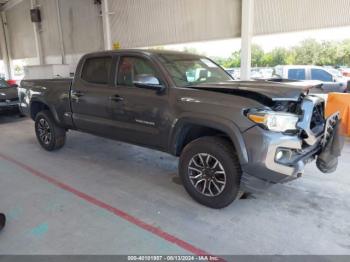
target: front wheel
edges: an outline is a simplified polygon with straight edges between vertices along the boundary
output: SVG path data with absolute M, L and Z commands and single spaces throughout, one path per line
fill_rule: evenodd
M 66 131 L 62 128 L 57 125 L 50 111 L 46 110 L 37 114 L 35 121 L 35 130 L 37 138 L 40 144 L 45 150 L 50 151 L 58 150 L 64 146 L 66 137 Z
M 203 137 L 192 142 L 185 147 L 180 157 L 179 172 L 185 188 L 192 198 L 198 202 L 206 206 L 217 209 L 224 208 L 233 202 L 236 198 L 239 192 L 239 188 L 241 175 L 241 167 L 238 158 L 230 141 L 222 137 Z

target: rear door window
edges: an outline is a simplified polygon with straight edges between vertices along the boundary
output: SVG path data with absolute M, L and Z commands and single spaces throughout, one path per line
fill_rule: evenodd
M 320 69 L 312 69 L 311 72 L 311 80 L 317 80 L 325 82 L 332 82 L 333 78 L 332 75 L 324 70 Z
M 306 76 L 305 69 L 301 69 L 301 68 L 299 69 L 289 69 L 288 72 L 288 79 L 295 80 L 306 80 Z
M 110 79 L 110 78 L 112 62 L 112 57 L 100 57 L 96 58 L 88 58 L 85 62 L 82 73 L 81 78 L 90 83 L 107 85 Z

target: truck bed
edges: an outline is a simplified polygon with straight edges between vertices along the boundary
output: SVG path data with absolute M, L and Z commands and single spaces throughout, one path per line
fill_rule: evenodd
M 34 107 L 36 102 L 43 102 L 47 105 L 57 108 L 60 112 L 57 117 L 63 116 L 63 112 L 71 112 L 70 99 L 70 93 L 71 87 L 73 80 L 72 78 L 61 78 L 59 79 L 49 79 L 27 80 L 22 81 L 19 89 L 20 105 L 20 109 L 22 113 L 26 115 L 31 116 L 30 110 L 30 106 Z M 32 105 L 29 105 L 29 100 Z M 58 119 L 62 121 L 64 119 Z

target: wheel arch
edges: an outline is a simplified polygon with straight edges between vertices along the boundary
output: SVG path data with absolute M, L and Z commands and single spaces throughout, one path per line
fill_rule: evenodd
M 246 147 L 242 136 L 240 131 L 236 125 L 232 122 L 222 119 L 207 119 L 200 118 L 184 117 L 186 118 L 179 119 L 174 125 L 173 131 L 171 133 L 170 143 L 169 148 L 171 149 L 171 153 L 176 156 L 179 156 L 186 145 L 196 139 L 205 136 L 213 136 L 217 135 L 226 136 L 230 141 L 234 147 L 239 159 L 241 165 L 248 164 L 248 156 Z
M 44 110 L 48 110 L 53 116 L 56 122 L 59 123 L 59 119 L 56 110 L 48 105 L 46 102 L 39 99 L 33 99 L 30 103 L 30 116 L 34 121 L 35 119 L 37 114 L 42 111 Z

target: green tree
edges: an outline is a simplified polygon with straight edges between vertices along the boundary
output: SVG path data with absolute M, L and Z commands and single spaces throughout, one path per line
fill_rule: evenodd
M 241 61 L 241 53 L 240 51 L 236 51 L 227 59 L 222 61 L 218 61 L 219 64 L 226 68 L 231 68 L 240 67 Z
M 339 42 L 335 41 L 325 41 L 319 42 L 314 39 L 307 39 L 296 46 L 289 48 L 278 47 L 269 52 L 265 52 L 261 47 L 256 44 L 252 46 L 252 67 L 273 67 L 277 65 L 290 65 L 297 64 L 308 65 L 313 64 L 322 66 L 326 65 L 337 66 L 350 66 L 350 39 Z M 230 57 L 222 59 L 215 59 L 219 64 L 227 68 L 235 67 L 239 67 L 241 62 L 240 51 L 235 51 Z
M 264 51 L 259 45 L 253 44 L 252 47 L 252 66 L 255 67 L 259 67 L 263 65 L 263 62 L 265 54 Z
M 289 51 L 287 49 L 283 48 L 275 48 L 275 49 L 271 51 L 272 63 L 267 66 L 272 66 L 283 65 L 287 64 L 287 60 Z
M 350 39 L 348 39 L 341 42 L 341 43 L 337 50 L 336 61 L 336 65 L 346 65 L 350 66 Z
M 306 65 L 311 64 L 317 64 L 319 57 L 319 53 L 321 48 L 322 48 L 321 44 L 314 39 L 307 39 L 302 42 L 299 46 L 295 47 L 294 48 L 296 55 L 295 60 L 296 64 Z

